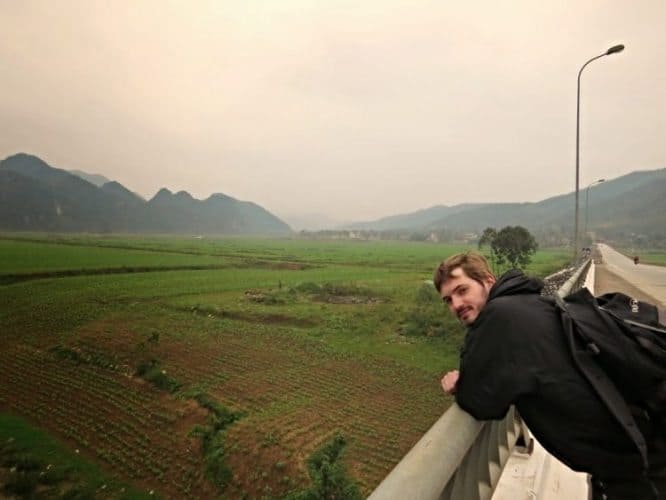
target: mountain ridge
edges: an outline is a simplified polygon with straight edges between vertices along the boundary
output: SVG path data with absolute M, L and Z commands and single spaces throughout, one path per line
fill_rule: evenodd
M 236 234 L 290 234 L 291 230 L 286 223 L 255 203 L 240 201 L 226 195 L 211 196 L 205 200 L 197 200 L 185 191 L 172 192 L 166 188 L 161 189 L 148 202 L 116 181 L 110 181 L 99 186 L 72 172 L 50 166 L 39 157 L 22 152 L 0 160 L 0 230 L 58 231 L 71 232 L 110 232 Z
M 573 232 L 575 199 L 575 192 L 557 195 L 537 202 L 465 203 L 451 206 L 439 205 L 404 214 L 393 215 L 375 220 L 345 225 L 343 229 L 385 231 L 465 231 L 479 234 L 487 227 L 499 228 L 508 225 L 521 225 L 538 234 L 550 231 L 568 234 Z M 581 231 L 585 230 L 586 216 L 589 221 L 589 230 L 599 230 L 601 235 L 611 237 L 639 232 L 666 238 L 666 168 L 652 170 L 640 170 L 594 185 L 591 189 L 584 188 L 579 191 L 579 222 Z

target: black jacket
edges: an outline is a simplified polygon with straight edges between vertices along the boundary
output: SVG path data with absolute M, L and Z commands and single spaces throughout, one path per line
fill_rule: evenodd
M 456 399 L 460 407 L 479 420 L 502 419 L 511 405 L 515 404 L 520 414 L 536 438 L 549 452 L 574 470 L 587 472 L 599 477 L 636 476 L 641 474 L 642 460 L 634 445 L 575 365 L 569 350 L 558 311 L 553 300 L 540 295 L 542 282 L 527 277 L 518 271 L 510 271 L 501 277 L 492 288 L 486 305 L 469 329 L 461 354 L 460 375 L 457 385 Z

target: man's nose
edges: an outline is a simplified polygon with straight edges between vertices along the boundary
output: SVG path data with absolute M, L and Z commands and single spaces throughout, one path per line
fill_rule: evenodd
M 460 306 L 462 305 L 462 300 L 461 302 L 460 298 L 455 297 L 451 297 L 451 303 L 450 301 L 451 308 L 455 311 L 457 311 Z

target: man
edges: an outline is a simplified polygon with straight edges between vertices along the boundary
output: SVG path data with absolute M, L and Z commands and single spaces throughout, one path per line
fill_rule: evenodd
M 655 428 L 644 414 L 634 416 L 650 447 L 650 477 L 644 477 L 641 456 L 631 440 L 575 365 L 567 344 L 559 313 L 552 298 L 540 296 L 542 283 L 517 271 L 510 271 L 496 281 L 483 255 L 471 252 L 452 256 L 441 263 L 434 273 L 434 284 L 443 301 L 468 329 L 461 355 L 459 369 L 446 374 L 441 381 L 444 391 L 455 396 L 460 407 L 479 420 L 503 419 L 511 405 L 515 406 L 534 435 L 546 450 L 573 469 L 592 474 L 594 499 L 627 500 L 665 498 L 659 491 L 666 492 L 666 451 L 651 449 L 657 433 L 666 434 L 663 428 Z

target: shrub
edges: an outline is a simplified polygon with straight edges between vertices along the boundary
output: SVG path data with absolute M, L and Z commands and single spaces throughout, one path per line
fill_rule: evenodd
M 285 498 L 289 500 L 318 500 L 322 499 L 329 500 L 359 500 L 363 498 L 356 484 L 348 475 L 341 460 L 342 454 L 346 444 L 344 437 L 338 434 L 328 443 L 314 453 L 307 461 L 309 475 L 312 481 L 312 486 L 306 490 L 289 494 Z
M 313 282 L 303 282 L 305 283 L 300 283 L 293 287 L 293 289 L 299 292 L 309 294 L 313 294 L 321 292 L 321 287 L 317 284 Z
M 153 384 L 160 389 L 173 393 L 177 391 L 182 385 L 174 379 L 167 375 L 167 372 L 160 367 L 160 363 L 156 360 L 153 360 L 141 363 L 134 374 Z
M 196 392 L 190 396 L 202 407 L 208 409 L 210 413 L 207 425 L 203 426 L 196 426 L 191 434 L 200 436 L 202 441 L 202 447 L 205 458 L 205 470 L 207 475 L 217 487 L 223 491 L 232 478 L 232 473 L 225 461 L 224 431 L 226 427 L 234 422 L 244 414 L 233 412 L 214 400 L 209 394 L 202 392 Z
M 206 433 L 204 441 L 205 469 L 207 475 L 219 489 L 224 490 L 231 480 L 232 474 L 230 468 L 226 465 L 225 458 L 225 451 L 223 437 L 219 431 L 211 431 Z
M 95 497 L 95 492 L 92 488 L 88 487 L 74 486 L 61 496 L 61 500 L 93 500 Z
M 68 479 L 70 475 L 69 471 L 61 468 L 53 467 L 41 473 L 39 479 L 39 483 L 45 485 L 53 485 L 58 484 Z
M 117 360 L 103 353 L 79 347 L 75 348 L 71 348 L 59 345 L 49 349 L 58 359 L 70 361 L 78 365 L 85 364 L 108 369 L 117 370 L 118 362 Z
M 44 464 L 40 460 L 36 459 L 29 454 L 20 452 L 15 454 L 12 461 L 17 470 L 23 472 L 29 472 L 38 471 L 44 467 Z
M 414 306 L 407 314 L 401 325 L 400 333 L 407 336 L 443 336 L 450 330 L 457 327 L 452 324 L 452 319 L 442 304 L 441 298 L 430 284 L 423 284 L 416 292 L 414 300 Z
M 17 495 L 20 498 L 32 498 L 37 488 L 39 475 L 35 471 L 27 472 L 20 472 L 16 471 L 7 481 L 4 486 L 4 492 L 11 496 Z

